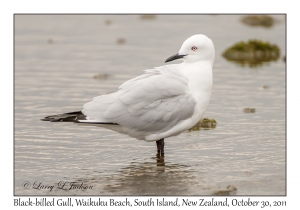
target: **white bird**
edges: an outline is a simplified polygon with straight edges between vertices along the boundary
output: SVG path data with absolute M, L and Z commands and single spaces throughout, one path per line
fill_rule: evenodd
M 83 124 L 96 125 L 110 129 L 130 136 L 141 140 L 152 141 L 156 141 L 158 154 L 164 154 L 164 138 L 178 135 L 192 127 L 200 120 L 207 108 L 211 96 L 213 81 L 212 69 L 215 55 L 215 51 L 213 43 L 206 35 L 199 34 L 190 37 L 183 43 L 178 53 L 168 58 L 165 62 L 181 59 L 184 61 L 180 64 L 166 65 L 145 70 L 143 75 L 139 76 L 127 81 L 120 86 L 118 91 L 105 95 L 98 96 L 88 103 L 84 104 L 82 111 L 65 113 L 46 117 L 42 120 L 55 122 L 58 121 L 69 121 Z

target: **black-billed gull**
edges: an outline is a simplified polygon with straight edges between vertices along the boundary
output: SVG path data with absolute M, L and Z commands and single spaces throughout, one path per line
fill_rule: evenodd
M 141 140 L 152 141 L 156 141 L 158 154 L 164 154 L 164 138 L 178 135 L 195 125 L 201 118 L 206 110 L 210 100 L 213 82 L 212 70 L 215 54 L 213 42 L 205 35 L 199 34 L 190 37 L 183 43 L 178 53 L 168 58 L 165 62 L 181 59 L 184 61 L 179 64 L 166 65 L 145 70 L 143 75 L 139 76 L 127 81 L 120 86 L 118 91 L 105 95 L 98 96 L 88 103 L 84 104 L 82 111 L 72 112 L 57 115 L 53 115 L 46 117 L 42 120 L 54 122 L 66 121 L 79 123 L 86 125 L 98 125 Z

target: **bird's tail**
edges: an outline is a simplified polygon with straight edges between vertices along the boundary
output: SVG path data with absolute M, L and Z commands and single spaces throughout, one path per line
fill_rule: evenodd
M 64 114 L 51 115 L 46 117 L 40 120 L 42 120 L 42 121 L 59 122 L 73 122 L 78 123 L 80 119 L 81 120 L 86 120 L 86 116 L 80 111 L 74 111 L 76 112 L 62 113 Z

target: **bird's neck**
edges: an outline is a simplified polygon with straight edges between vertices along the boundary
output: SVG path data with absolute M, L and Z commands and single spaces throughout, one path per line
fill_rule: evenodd
M 209 62 L 204 62 L 198 61 L 200 62 L 186 63 L 182 63 L 181 66 L 181 73 L 188 79 L 189 83 L 190 89 L 195 97 L 207 95 L 209 98 L 212 90 L 213 79 L 212 70 L 212 64 Z
M 180 70 L 183 75 L 190 81 L 194 81 L 198 83 L 200 82 L 202 83 L 206 81 L 211 81 L 212 83 L 212 66 L 211 62 L 205 61 L 206 62 L 200 61 L 196 61 L 198 62 L 194 62 L 190 63 L 191 62 L 186 63 L 186 62 L 181 63 Z

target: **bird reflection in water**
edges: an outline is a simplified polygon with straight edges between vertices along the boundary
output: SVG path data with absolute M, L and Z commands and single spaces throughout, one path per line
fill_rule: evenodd
M 151 159 L 156 161 L 152 161 L 141 163 L 133 163 L 129 166 L 121 169 L 117 174 L 106 181 L 105 191 L 107 191 L 115 195 L 179 195 L 190 194 L 190 187 L 197 185 L 199 181 L 199 176 L 197 179 L 192 167 L 185 165 L 177 164 L 173 164 L 169 162 L 165 162 L 165 156 L 159 154 L 151 158 Z
M 125 196 L 134 195 L 154 195 L 158 196 L 173 195 L 209 195 L 212 193 L 212 189 L 204 182 L 203 177 L 205 172 L 195 173 L 194 167 L 191 165 L 186 165 L 169 162 L 165 155 L 158 154 L 150 158 L 146 158 L 150 161 L 142 162 L 133 162 L 128 166 L 122 168 L 114 173 L 102 171 L 102 168 L 98 171 L 90 170 L 84 172 L 84 177 L 70 178 L 73 182 L 83 183 L 89 186 L 93 186 L 93 188 L 89 190 L 63 191 L 55 192 L 55 194 L 68 195 L 66 194 L 79 195 L 115 195 L 113 196 L 121 195 Z
M 163 153 L 162 155 L 158 153 L 157 152 L 156 159 L 157 166 L 165 166 L 164 155 Z

